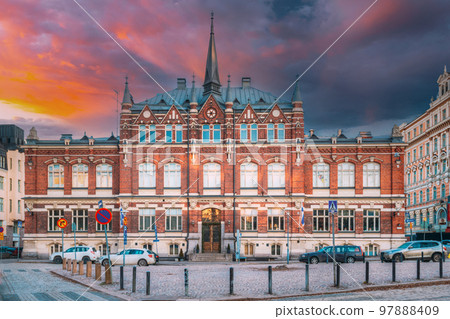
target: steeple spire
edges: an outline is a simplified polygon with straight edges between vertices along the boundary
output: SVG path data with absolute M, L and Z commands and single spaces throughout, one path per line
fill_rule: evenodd
M 299 81 L 299 75 L 297 75 L 297 79 L 296 81 L 293 95 L 292 100 L 293 104 L 295 102 L 302 102 L 300 90 Z
M 192 87 L 191 92 L 190 101 L 191 105 L 193 103 L 197 103 L 197 101 L 195 91 L 195 74 L 193 74 L 192 77 L 193 78 L 192 83 Z
M 126 75 L 126 79 L 124 93 L 122 104 L 122 105 L 127 104 L 132 105 L 132 97 L 129 90 L 128 85 L 128 78 Z
M 204 85 L 203 83 L 204 90 L 203 95 L 206 95 L 212 93 L 216 94 L 221 95 L 221 89 L 220 91 L 221 86 L 219 77 L 218 64 L 215 44 L 214 31 L 214 24 L 213 26 L 214 18 L 214 14 L 215 13 L 211 12 L 211 28 L 209 44 L 206 66 L 205 76 Z

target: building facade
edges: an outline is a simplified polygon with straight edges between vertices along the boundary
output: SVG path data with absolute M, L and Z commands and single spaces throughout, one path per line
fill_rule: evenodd
M 0 125 L 0 227 L 4 228 L 4 233 L 3 241 L 0 241 L 1 246 L 19 247 L 20 240 L 20 246 L 23 247 L 23 229 L 19 228 L 17 223 L 25 221 L 23 197 L 25 193 L 25 183 L 24 162 L 25 156 L 21 147 L 24 142 L 24 131 L 20 128 L 14 125 Z
M 406 207 L 407 215 L 414 220 L 411 228 L 407 224 L 407 233 L 411 232 L 421 238 L 421 235 L 443 231 L 450 232 L 449 224 L 450 216 L 444 211 L 439 212 L 442 206 L 447 210 L 449 190 L 449 171 L 448 167 L 450 124 L 449 114 L 450 110 L 450 76 L 445 67 L 444 72 L 438 77 L 438 91 L 436 99 L 431 100 L 429 108 L 421 115 L 411 122 L 401 127 L 404 141 L 408 143 L 406 150 L 405 181 Z M 445 219 L 446 225 L 439 225 L 439 219 Z
M 307 137 L 304 132 L 304 111 L 298 81 L 290 99 L 282 99 L 253 87 L 249 77 L 244 77 L 240 86 L 232 87 L 230 77 L 225 88 L 220 81 L 212 22 L 203 87 L 196 87 L 194 78 L 191 87 L 187 87 L 185 79 L 177 79 L 177 88 L 135 104 L 126 81 L 121 112 L 119 137 L 74 139 L 71 135 L 62 135 L 59 140 L 40 140 L 34 132 L 25 145 L 26 159 L 26 204 L 30 211 L 27 215 L 24 255 L 44 258 L 61 248 L 61 232 L 56 225 L 57 218 L 64 217 L 70 222 L 64 233 L 73 243 L 73 235 L 71 223 L 75 223 L 77 243 L 92 245 L 105 252 L 104 230 L 94 217 L 99 199 L 113 214 L 108 239 L 113 252 L 124 248 L 119 209 L 126 211 L 128 222 L 128 247 L 147 247 L 157 251 L 162 256 L 177 257 L 181 250 L 187 254 L 240 252 L 244 256 L 285 258 L 289 249 L 291 256 L 332 244 L 331 217 L 335 219 L 337 244 L 358 244 L 369 254 L 377 254 L 380 250 L 396 246 L 404 241 L 404 188 L 403 179 L 404 143 L 397 127 L 390 138 L 373 138 L 369 132 L 361 132 L 357 138 L 348 138 L 341 132 L 330 138 L 319 138 L 312 130 Z M 338 200 L 338 215 L 328 215 L 328 202 L 331 198 Z

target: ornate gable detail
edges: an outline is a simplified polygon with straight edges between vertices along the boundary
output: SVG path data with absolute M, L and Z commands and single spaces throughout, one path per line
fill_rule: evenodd
M 288 121 L 280 107 L 276 104 L 275 104 L 267 116 L 264 120 L 263 123 L 287 123 L 290 121 Z
M 224 123 L 225 120 L 225 116 L 223 111 L 216 100 L 215 99 L 213 95 L 210 95 L 206 101 L 201 108 L 199 113 L 198 116 L 199 122 L 200 124 L 207 123 Z
M 236 124 L 247 123 L 260 123 L 259 117 L 250 104 L 246 104 L 248 105 L 246 107 L 237 120 Z
M 185 123 L 185 121 L 182 115 L 179 110 L 174 106 L 176 105 L 172 105 L 171 107 L 164 117 L 161 121 L 160 123 L 163 124 L 178 124 Z
M 133 124 L 158 124 L 159 122 L 151 110 L 148 105 L 145 105 L 141 112 L 134 122 Z

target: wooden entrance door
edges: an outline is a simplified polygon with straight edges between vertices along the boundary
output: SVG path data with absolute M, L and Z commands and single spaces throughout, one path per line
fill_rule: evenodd
M 207 223 L 209 224 L 202 224 L 202 242 L 203 252 L 206 253 L 219 253 L 220 251 L 220 233 L 221 229 L 220 224 L 211 224 Z

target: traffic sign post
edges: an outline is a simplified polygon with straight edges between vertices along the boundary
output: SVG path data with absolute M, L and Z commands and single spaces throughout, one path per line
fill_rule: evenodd
M 447 225 L 447 212 L 445 208 L 443 207 L 439 208 L 438 213 L 440 233 L 441 245 L 441 257 L 443 262 L 445 262 L 445 255 L 443 250 L 443 246 L 445 245 L 442 244 L 443 238 L 443 234 L 442 225 Z
M 74 234 L 74 255 L 76 261 L 76 253 L 77 249 L 76 244 L 76 223 L 74 222 L 72 222 L 72 230 Z
M 68 223 L 66 219 L 64 218 L 60 218 L 57 222 L 57 226 L 61 229 L 62 233 L 62 257 L 64 260 L 64 228 L 67 227 Z
M 19 261 L 20 257 L 20 230 L 22 227 L 22 221 L 18 221 L 17 223 L 18 229 L 18 253 L 17 258 Z
M 95 216 L 98 223 L 104 225 L 105 232 L 106 246 L 107 253 L 108 257 L 109 265 L 111 268 L 110 254 L 108 242 L 106 225 L 111 222 L 112 218 L 112 212 L 105 208 L 99 208 L 97 211 Z M 99 206 L 102 205 L 102 201 L 99 201 Z
M 329 214 L 331 215 L 332 221 L 332 232 L 333 252 L 333 266 L 334 282 L 335 287 L 336 285 L 336 258 L 335 239 L 335 225 L 334 216 L 337 212 L 337 200 L 332 200 L 330 201 L 329 202 Z
M 125 248 L 127 244 L 127 227 L 128 226 L 124 225 L 124 243 L 123 258 L 123 266 L 125 266 Z
M 241 235 L 239 230 L 237 230 L 237 234 L 236 249 L 235 253 L 236 257 L 236 260 L 239 264 L 240 260 L 240 241 Z
M 4 233 L 4 228 L 2 227 L 0 227 L 0 240 L 4 241 L 2 240 L 4 240 L 4 236 L 3 231 Z

